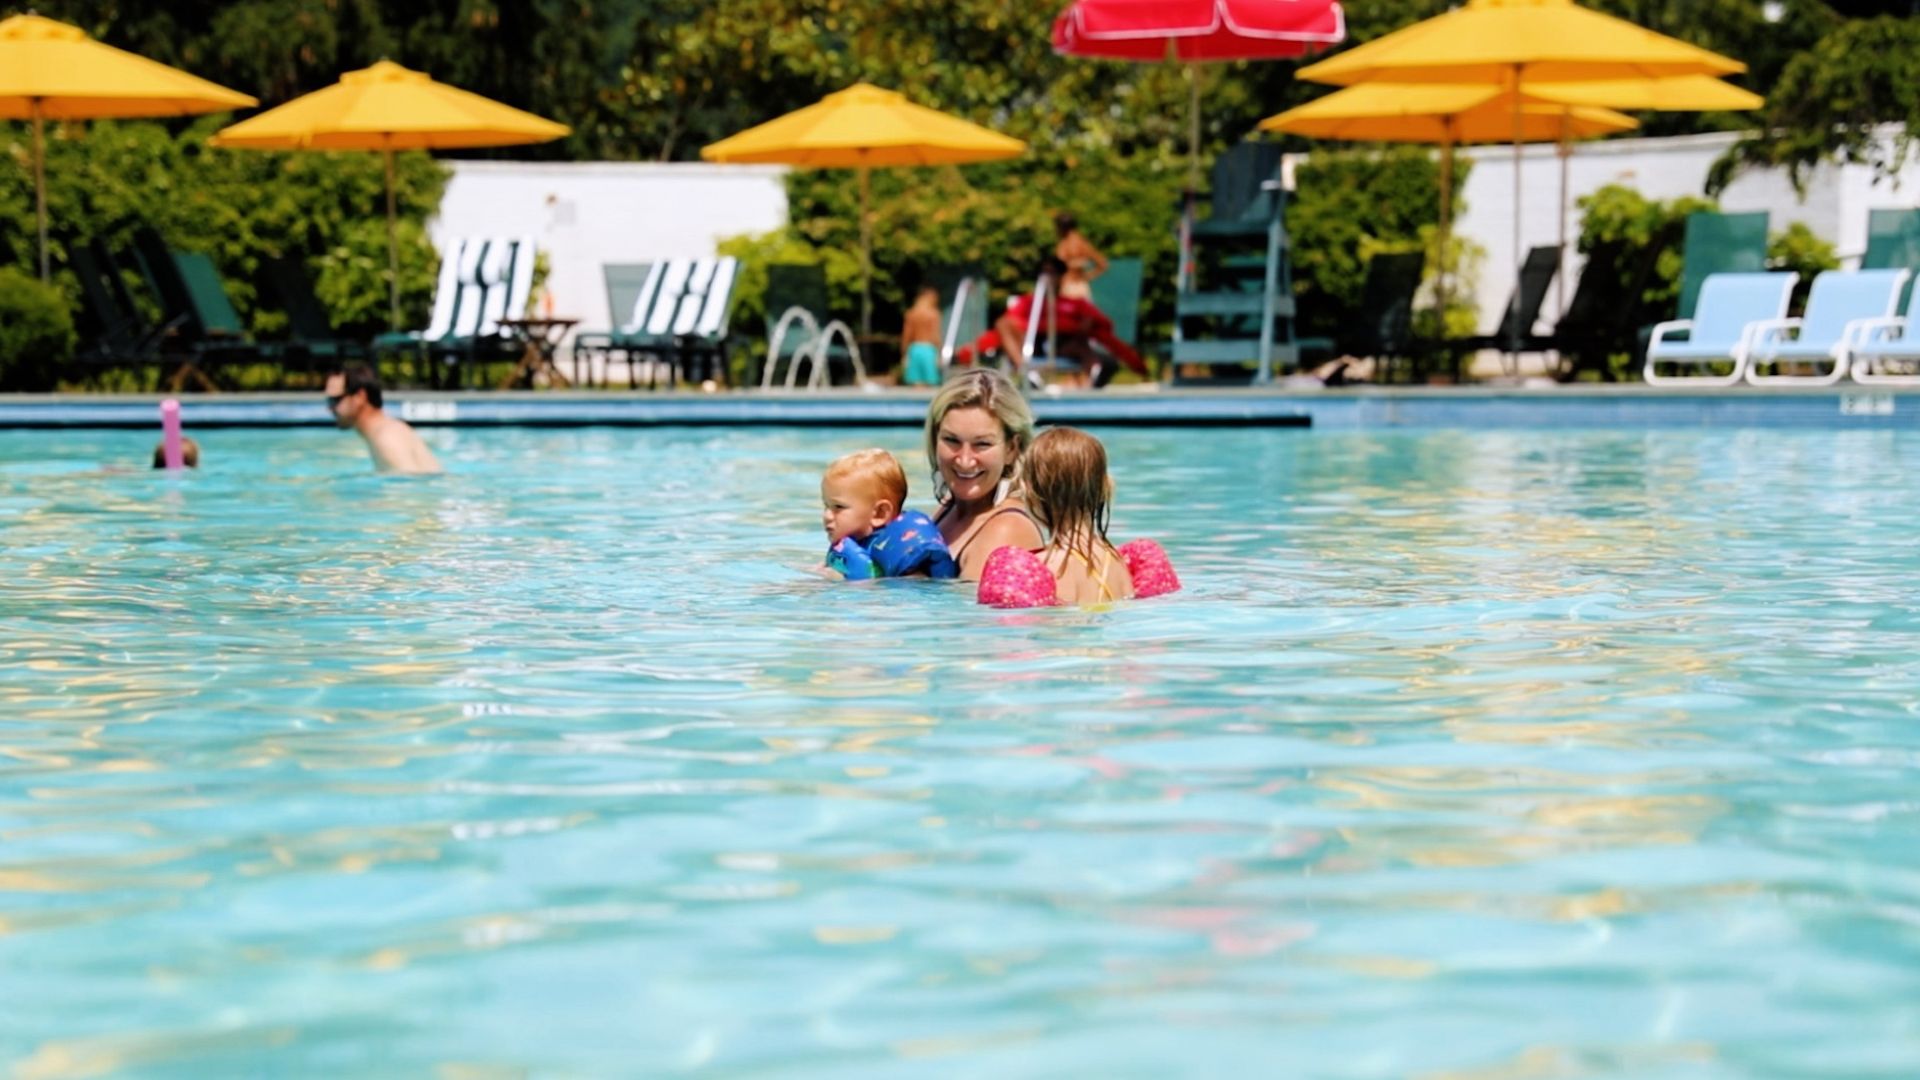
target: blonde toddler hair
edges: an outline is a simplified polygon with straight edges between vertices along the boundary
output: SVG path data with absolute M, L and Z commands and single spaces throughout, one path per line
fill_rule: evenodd
M 908 483 L 903 466 L 894 455 L 884 449 L 872 448 L 846 454 L 831 463 L 826 472 L 827 480 L 858 479 L 876 499 L 890 500 L 897 514 L 903 509 L 908 492 Z

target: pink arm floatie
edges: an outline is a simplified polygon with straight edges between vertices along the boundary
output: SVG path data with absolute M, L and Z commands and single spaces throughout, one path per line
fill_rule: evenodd
M 1127 565 L 1133 584 L 1136 598 L 1148 598 L 1178 591 L 1181 586 L 1170 560 L 1163 548 L 1151 539 L 1137 539 L 1120 546 L 1117 550 Z
M 1051 606 L 1058 602 L 1056 580 L 1038 556 L 1022 548 L 1009 546 L 997 549 L 991 554 L 982 572 L 978 595 L 980 604 L 1004 608 Z M 1145 599 L 1178 591 L 1181 585 L 1168 556 L 1158 543 L 1149 539 L 1137 539 L 1117 548 L 1127 566 L 1133 583 L 1135 597 Z
M 1052 574 L 1035 554 L 1020 547 L 1004 546 L 993 551 L 984 566 L 979 584 L 978 603 L 1004 608 L 1051 606 L 1057 602 L 1057 584 Z

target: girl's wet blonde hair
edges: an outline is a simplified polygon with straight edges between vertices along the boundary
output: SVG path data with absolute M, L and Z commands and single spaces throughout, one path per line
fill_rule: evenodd
M 1021 486 L 1022 463 L 1027 449 L 1034 441 L 1034 416 L 1025 398 L 1014 384 L 997 369 L 975 368 L 950 379 L 936 392 L 929 406 L 925 428 L 925 450 L 932 477 L 937 502 L 945 502 L 950 494 L 940 473 L 937 450 L 940 425 L 949 413 L 957 409 L 981 408 L 996 419 L 1011 449 L 1008 468 L 1003 478 L 1008 493 L 1018 494 Z
M 1112 548 L 1107 532 L 1113 490 L 1104 447 L 1097 438 L 1072 427 L 1053 427 L 1038 436 L 1025 457 L 1024 480 L 1028 505 L 1037 521 L 1048 531 L 1050 544 L 1066 537 L 1066 549 L 1079 554 L 1091 563 L 1098 547 Z

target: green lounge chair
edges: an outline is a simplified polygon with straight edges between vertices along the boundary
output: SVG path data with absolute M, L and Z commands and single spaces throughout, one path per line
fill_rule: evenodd
M 1920 271 L 1920 209 L 1877 209 L 1870 211 L 1867 246 L 1861 262 L 1861 269 L 1904 269 Z
M 1676 320 L 1693 319 L 1702 285 L 1710 275 L 1728 273 L 1758 273 L 1766 270 L 1768 215 L 1764 212 L 1730 214 L 1702 211 L 1687 216 L 1683 244 L 1683 272 Z
M 288 320 L 288 336 L 282 341 L 263 343 L 263 351 L 280 358 L 283 374 L 295 367 L 314 377 L 337 370 L 348 360 L 370 360 L 371 354 L 367 341 L 345 337 L 336 330 L 328 313 L 315 294 L 303 259 L 291 256 L 267 258 L 262 264 L 261 276 L 269 291 L 279 302 Z
M 1110 258 L 1106 271 L 1091 281 L 1092 302 L 1114 323 L 1114 335 L 1127 342 L 1138 345 L 1138 327 L 1143 281 L 1144 261 L 1138 256 Z
M 623 263 L 602 265 L 602 274 L 607 296 L 611 328 L 606 331 L 584 332 L 576 336 L 573 349 L 575 383 L 582 386 L 580 364 L 583 358 L 588 362 L 588 378 L 592 376 L 592 359 L 600 358 L 600 386 L 607 386 L 614 353 L 625 348 L 620 344 L 624 329 L 634 323 L 634 314 L 656 263 Z M 621 360 L 628 365 L 628 382 L 632 380 L 632 365 L 623 351 Z M 639 322 L 645 322 L 643 311 Z
M 159 342 L 170 327 L 146 324 L 119 274 L 118 266 L 99 240 L 66 244 L 69 266 L 79 282 L 81 293 L 80 326 L 82 337 L 73 357 L 85 383 L 100 386 L 106 374 L 117 369 L 133 372 L 137 377 L 160 363 Z
M 220 279 L 217 269 L 205 254 L 168 249 L 157 234 L 143 229 L 135 238 L 135 250 L 144 269 L 167 311 L 186 316 L 178 324 L 178 332 L 162 341 L 163 355 L 179 365 L 168 379 L 169 388 L 177 392 L 189 379 L 210 392 L 220 389 L 215 378 L 221 363 L 260 358 L 260 349 L 247 332 Z
M 1425 255 L 1415 252 L 1380 252 L 1369 257 L 1357 310 L 1347 332 L 1338 336 L 1301 339 L 1299 346 L 1303 354 L 1310 352 L 1327 357 L 1341 356 L 1370 357 L 1383 362 L 1392 358 L 1412 355 L 1412 327 L 1414 303 L 1424 274 Z
M 463 301 L 474 303 L 479 297 L 468 289 L 467 282 L 483 249 L 484 240 L 453 239 L 444 249 L 436 279 L 434 298 L 427 325 L 423 330 L 382 333 L 373 339 L 372 348 L 376 356 L 393 355 L 406 357 L 416 369 L 427 362 L 429 351 L 451 335 Z

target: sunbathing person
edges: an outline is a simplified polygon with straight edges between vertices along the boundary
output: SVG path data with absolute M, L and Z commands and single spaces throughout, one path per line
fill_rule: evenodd
M 1117 371 L 1116 361 L 1144 376 L 1148 373 L 1144 362 L 1134 348 L 1116 336 L 1112 321 L 1089 300 L 1058 295 L 1066 270 L 1065 262 L 1050 256 L 1042 266 L 1041 278 L 1050 294 L 1056 297 L 1049 305 L 1057 321 L 1052 328 L 1060 356 L 1080 364 L 1094 386 L 1105 386 Z M 963 350 L 955 357 L 962 360 L 996 350 L 1006 357 L 1016 374 L 1025 363 L 1024 340 L 1035 316 L 1033 293 L 1014 297 L 994 327 L 976 339 L 971 351 Z M 1046 311 L 1040 312 L 1039 334 L 1047 334 Z

